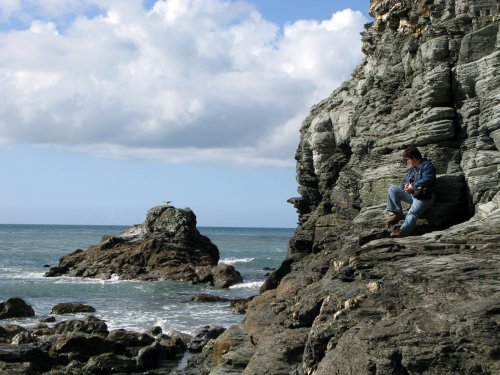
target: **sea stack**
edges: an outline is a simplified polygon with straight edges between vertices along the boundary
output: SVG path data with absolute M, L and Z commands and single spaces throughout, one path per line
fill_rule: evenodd
M 179 209 L 169 205 L 162 205 L 150 209 L 143 224 L 129 227 L 118 236 L 104 236 L 100 243 L 91 246 L 85 251 L 79 249 L 61 258 L 58 266 L 52 268 L 44 276 L 51 277 L 65 275 L 77 277 L 88 277 L 106 279 L 116 276 L 121 279 L 158 280 L 166 279 L 184 281 L 194 283 L 206 283 L 220 287 L 227 287 L 242 281 L 241 275 L 231 266 L 222 265 L 217 266 L 219 259 L 219 251 L 209 238 L 201 234 L 196 227 L 196 216 L 190 208 Z

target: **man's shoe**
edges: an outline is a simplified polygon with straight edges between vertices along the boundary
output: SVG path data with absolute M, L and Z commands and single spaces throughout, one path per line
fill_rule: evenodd
M 405 237 L 405 234 L 402 229 L 395 229 L 390 235 L 391 238 L 400 238 Z
M 392 215 L 390 215 L 387 221 L 388 226 L 389 225 L 393 225 L 397 223 L 405 217 L 402 212 L 392 212 Z

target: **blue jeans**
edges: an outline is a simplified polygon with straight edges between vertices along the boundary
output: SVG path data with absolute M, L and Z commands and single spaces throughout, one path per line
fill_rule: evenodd
M 405 192 L 401 186 L 391 185 L 388 190 L 387 205 L 387 210 L 389 211 L 402 213 L 403 211 L 401 204 L 401 201 L 412 204 L 406 216 L 404 223 L 401 227 L 404 234 L 411 234 L 416 226 L 417 220 L 428 208 L 434 204 L 436 198 L 434 193 L 431 199 L 423 200 L 416 199 L 409 193 Z

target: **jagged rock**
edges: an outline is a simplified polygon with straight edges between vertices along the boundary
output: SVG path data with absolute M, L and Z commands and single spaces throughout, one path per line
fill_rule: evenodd
M 35 315 L 35 313 L 32 307 L 26 303 L 23 299 L 19 298 L 9 298 L 4 302 L 0 302 L 0 319 L 17 318 L 31 317 Z
M 54 326 L 53 330 L 55 334 L 63 334 L 67 333 L 78 332 L 90 334 L 95 334 L 103 336 L 108 336 L 108 330 L 106 322 L 93 316 L 88 316 L 82 320 L 77 319 L 64 321 L 58 323 Z
M 164 357 L 165 351 L 164 347 L 158 343 L 153 344 L 145 347 L 140 350 L 137 356 L 137 367 L 142 370 L 146 370 L 158 368 L 161 366 L 161 362 Z
M 55 305 L 52 309 L 51 314 L 59 315 L 68 314 L 75 314 L 79 313 L 96 312 L 95 308 L 89 305 L 82 304 L 78 303 L 62 303 Z
M 215 267 L 211 268 L 210 272 L 211 272 L 213 279 L 213 286 L 220 288 L 227 288 L 233 285 L 244 282 L 240 273 L 234 269 L 234 267 L 224 264 L 222 264 Z
M 155 343 L 151 345 L 140 349 L 137 358 L 137 367 L 142 370 L 146 370 L 158 368 L 161 366 L 161 362 L 164 356 L 164 349 L 159 343 Z
M 296 153 L 298 191 L 301 196 L 289 200 L 299 212 L 299 225 L 289 243 L 287 257 L 262 286 L 261 294 L 249 302 L 243 326 L 250 343 L 248 363 L 241 369 L 224 360 L 237 352 L 239 345 L 228 345 L 204 350 L 204 359 L 192 362 L 185 373 L 216 373 L 329 375 L 408 374 L 491 374 L 500 372 L 498 343 L 500 223 L 500 121 L 500 84 L 499 9 L 497 0 L 370 0 L 370 13 L 374 18 L 362 35 L 364 60 L 354 71 L 351 79 L 314 107 L 302 125 L 300 142 Z M 388 185 L 401 183 L 406 168 L 401 157 L 402 148 L 415 144 L 437 168 L 436 203 L 420 220 L 413 236 L 399 239 L 386 238 L 385 205 Z
M 56 318 L 53 316 L 48 316 L 42 319 L 40 319 L 40 322 L 47 323 L 52 323 L 56 321 Z
M 153 337 L 156 337 L 163 334 L 163 331 L 161 327 L 159 326 L 154 326 L 150 328 L 145 332 L 148 336 L 149 335 Z
M 227 298 L 213 295 L 204 294 L 200 294 L 192 297 L 191 300 L 195 302 L 226 302 L 231 301 Z
M 250 296 L 252 297 L 238 299 L 231 301 L 230 306 L 234 314 L 245 314 L 246 310 L 247 310 L 248 304 L 254 297 L 255 296 Z
M 191 335 L 175 330 L 173 330 L 170 335 L 173 340 L 177 340 L 178 339 L 182 342 L 185 347 L 188 347 L 191 342 L 192 342 L 193 338 Z
M 112 331 L 108 334 L 107 339 L 127 347 L 136 347 L 141 346 L 139 347 L 147 346 L 151 344 L 155 341 L 153 337 L 149 335 L 144 333 L 140 333 L 132 331 L 128 331 L 123 329 L 118 329 Z
M 12 338 L 11 343 L 12 344 L 16 345 L 37 343 L 38 341 L 38 336 L 36 335 L 31 331 L 24 331 L 17 334 Z
M 95 374 L 103 374 L 126 373 L 133 373 L 137 371 L 136 360 L 131 358 L 111 353 L 106 353 L 90 358 L 87 362 L 83 368 L 83 371 L 88 373 Z
M 193 352 L 197 352 L 202 350 L 202 348 L 206 345 L 209 340 L 217 338 L 221 334 L 225 331 L 225 328 L 218 326 L 205 326 L 197 332 L 192 340 L 188 345 L 188 349 Z
M 245 332 L 241 325 L 234 325 L 229 328 L 218 337 L 215 339 L 213 352 L 214 358 L 214 364 L 223 368 L 228 365 L 229 369 L 227 369 L 237 373 L 242 371 L 248 364 L 253 354 L 253 346 L 248 335 Z
M 36 348 L 26 345 L 0 344 L 0 365 L 3 361 L 4 363 L 15 364 L 27 368 L 28 371 L 39 372 L 44 372 L 49 370 L 51 366 L 50 358 L 46 352 L 38 348 Z M 10 366 L 5 366 L 8 368 L 13 368 Z M 1 369 L 4 366 L 0 366 Z
M 10 342 L 11 339 L 16 335 L 23 332 L 28 331 L 24 327 L 14 324 L 9 324 L 5 326 L 0 326 L 0 337 L 2 342 Z
M 115 343 L 100 336 L 81 333 L 60 334 L 50 348 L 49 355 L 61 363 L 66 364 L 73 360 L 77 360 L 81 362 L 85 362 L 92 357 L 105 353 L 114 353 L 117 347 Z
M 176 359 L 179 354 L 183 353 L 187 350 L 187 346 L 183 340 L 179 337 L 173 338 L 160 338 L 156 341 L 162 346 L 163 354 L 163 359 L 169 360 L 170 359 Z
M 153 207 L 148 212 L 144 223 L 127 228 L 121 235 L 111 237 L 107 236 L 103 237 L 100 244 L 91 246 L 85 251 L 77 250 L 61 258 L 58 266 L 52 268 L 44 276 L 51 277 L 65 275 L 83 277 L 92 277 L 108 279 L 115 275 L 122 279 L 156 280 L 161 279 L 181 280 L 196 283 L 209 283 L 218 287 L 226 287 L 242 281 L 241 275 L 231 266 L 217 266 L 219 255 L 218 249 L 207 237 L 200 234 L 196 227 L 196 216 L 189 208 L 179 209 L 169 205 Z
M 2 374 L 15 375 L 19 374 L 20 375 L 37 375 L 40 373 L 35 370 L 29 362 L 17 363 L 9 363 L 0 361 L 0 373 Z
M 11 372 L 15 373 L 36 374 L 47 371 L 55 375 L 100 373 L 136 373 L 163 366 L 166 370 L 172 364 L 164 361 L 172 361 L 177 360 L 179 355 L 186 351 L 187 346 L 182 340 L 191 341 L 191 336 L 173 332 L 173 337 L 161 334 L 161 327 L 155 327 L 151 330 L 157 333 L 156 339 L 148 334 L 124 330 L 114 330 L 108 333 L 105 322 L 90 315 L 83 320 L 72 320 L 60 322 L 51 328 L 43 323 L 34 327 L 24 328 L 19 326 L 9 325 L 1 328 L 0 335 L 7 343 L 0 343 L 0 373 L 16 367 L 10 364 L 15 364 L 25 372 Z

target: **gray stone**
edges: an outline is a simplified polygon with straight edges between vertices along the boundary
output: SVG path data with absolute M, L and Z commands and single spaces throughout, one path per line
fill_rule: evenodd
M 51 362 L 47 353 L 39 348 L 33 347 L 26 345 L 0 344 L 0 370 L 2 367 L 11 368 L 16 366 L 1 366 L 2 363 L 16 364 L 17 366 L 25 368 L 33 373 L 40 372 L 44 372 L 49 370 L 51 366 Z
M 146 370 L 158 368 L 161 366 L 161 362 L 163 358 L 163 349 L 161 345 L 157 343 L 151 345 L 140 349 L 137 358 L 136 363 L 137 361 L 137 367 L 142 370 Z
M 94 374 L 104 374 L 127 373 L 133 373 L 137 371 L 136 360 L 123 356 L 118 355 L 111 353 L 105 353 L 100 355 L 90 358 L 87 362 L 83 368 L 83 371 L 88 372 Z
M 49 351 L 49 355 L 60 363 L 66 364 L 73 360 L 77 360 L 81 362 L 85 362 L 92 357 L 104 353 L 115 353 L 117 344 L 98 335 L 92 335 L 81 333 L 60 334 L 52 344 Z
M 139 347 L 147 346 L 151 344 L 155 341 L 153 337 L 147 334 L 130 331 L 122 329 L 116 329 L 118 330 L 113 330 L 108 334 L 107 339 L 127 347 L 134 347 L 141 346 Z
M 31 317 L 35 315 L 33 308 L 20 298 L 9 298 L 4 302 L 0 302 L 0 319 L 17 318 Z
M 62 303 L 55 305 L 52 309 L 51 314 L 59 315 L 64 314 L 73 314 L 82 313 L 95 312 L 96 310 L 92 306 L 78 303 Z
M 62 334 L 67 333 L 78 332 L 90 334 L 98 334 L 104 336 L 108 336 L 108 330 L 106 322 L 93 316 L 88 316 L 82 320 L 77 319 L 64 321 L 55 324 L 53 330 L 55 334 Z

